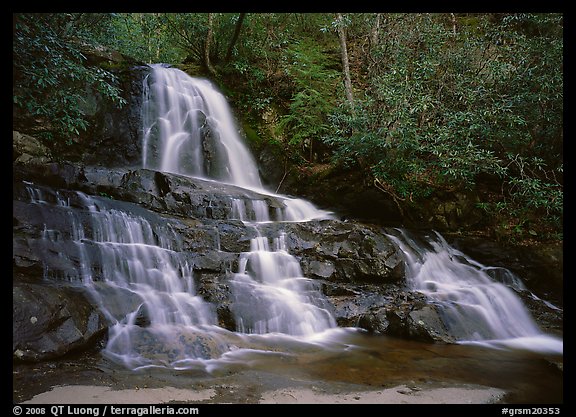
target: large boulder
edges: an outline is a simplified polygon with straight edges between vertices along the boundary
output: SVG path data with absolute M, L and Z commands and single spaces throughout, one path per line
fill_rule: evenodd
M 335 220 L 322 220 L 303 223 L 293 223 L 285 227 L 291 252 L 300 259 L 303 271 L 306 276 L 334 281 L 361 283 L 374 283 L 378 284 L 402 281 L 404 276 L 404 264 L 394 245 L 381 228 L 358 223 Z
M 454 343 L 458 336 L 450 333 L 442 319 L 441 313 L 436 305 L 432 304 L 424 295 L 418 292 L 408 290 L 400 286 L 392 284 L 382 285 L 367 285 L 348 287 L 343 287 L 337 284 L 336 289 L 333 285 L 328 292 L 330 301 L 335 305 L 335 313 L 338 324 L 342 326 L 350 326 L 362 328 L 373 334 L 385 335 L 428 342 Z
M 44 284 L 14 283 L 13 288 L 13 356 L 15 360 L 32 361 L 51 359 L 58 357 L 75 350 L 87 349 L 103 338 L 106 334 L 107 326 L 102 315 L 85 297 L 81 290 L 69 288 L 58 288 Z
M 52 161 L 52 156 L 48 148 L 42 144 L 39 140 L 32 136 L 15 131 L 13 131 L 13 140 L 12 144 L 13 150 L 13 164 L 34 164 L 41 165 Z

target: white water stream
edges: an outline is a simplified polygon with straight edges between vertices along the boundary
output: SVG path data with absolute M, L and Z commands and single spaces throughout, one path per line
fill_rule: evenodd
M 405 230 L 395 229 L 394 234 L 389 235 L 403 253 L 406 266 L 406 279 L 409 287 L 423 293 L 440 307 L 443 314 L 443 322 L 451 333 L 457 336 L 461 343 L 477 344 L 495 347 L 509 347 L 553 353 L 563 353 L 563 341 L 558 338 L 542 333 L 514 289 L 526 290 L 519 279 L 508 270 L 504 270 L 508 286 L 495 280 L 489 273 L 496 268 L 482 265 L 451 246 L 437 233 L 419 241 Z
M 204 178 L 208 178 L 249 188 L 262 188 L 257 166 L 251 154 L 244 145 L 226 98 L 207 79 L 193 78 L 180 70 L 155 64 L 151 66 L 151 71 L 144 81 L 143 124 L 143 167 L 160 171 Z
M 144 97 L 142 114 L 143 124 L 143 167 L 160 171 L 207 179 L 232 184 L 264 194 L 282 198 L 285 206 L 280 221 L 305 221 L 321 218 L 330 218 L 332 213 L 316 208 L 313 204 L 306 200 L 276 194 L 263 187 L 256 162 L 245 144 L 230 107 L 226 99 L 209 80 L 191 77 L 179 69 L 167 67 L 161 64 L 152 64 L 150 74 L 144 78 Z
M 273 239 L 273 247 L 271 248 L 267 237 L 259 236 L 251 240 L 250 252 L 241 253 L 239 270 L 232 278 L 231 283 L 235 296 L 234 311 L 240 332 L 261 334 L 270 333 L 280 333 L 310 336 L 331 328 L 336 327 L 336 322 L 329 311 L 328 304 L 314 281 L 304 277 L 298 260 L 287 252 L 284 233 Z
M 144 81 L 143 132 L 143 166 L 150 169 L 203 178 L 236 185 L 282 200 L 284 208 L 270 208 L 265 200 L 237 199 L 232 201 L 231 216 L 257 231 L 249 250 L 240 254 L 237 268 L 228 272 L 233 301 L 230 308 L 237 325 L 235 333 L 218 327 L 215 307 L 196 294 L 192 265 L 187 260 L 177 234 L 167 225 L 134 212 L 126 212 L 110 201 L 77 193 L 76 211 L 67 199 L 56 196 L 55 204 L 69 216 L 69 234 L 76 251 L 76 269 L 72 268 L 68 279 L 81 281 L 112 325 L 104 354 L 131 369 L 153 366 L 180 368 L 202 367 L 209 370 L 217 366 L 216 361 L 244 363 L 246 356 L 255 351 L 283 354 L 273 346 L 320 344 L 325 350 L 337 345 L 342 329 L 338 329 L 328 302 L 315 281 L 304 277 L 298 261 L 288 252 L 287 237 L 282 231 L 276 236 L 261 236 L 258 225 L 272 221 L 293 222 L 330 218 L 330 213 L 318 209 L 308 201 L 275 194 L 263 188 L 254 159 L 244 144 L 226 100 L 207 80 L 192 78 L 179 70 L 155 64 Z M 452 248 L 439 235 L 422 245 L 401 231 L 390 236 L 406 256 L 408 286 L 425 294 L 442 308 L 448 329 L 462 336 L 461 342 L 516 347 L 562 353 L 562 341 L 542 334 L 513 290 L 489 277 L 486 268 Z M 44 235 L 47 249 L 62 240 L 62 231 L 52 230 L 47 217 Z M 39 189 L 29 187 L 30 199 L 34 204 L 49 205 Z M 88 212 L 89 222 L 81 216 Z

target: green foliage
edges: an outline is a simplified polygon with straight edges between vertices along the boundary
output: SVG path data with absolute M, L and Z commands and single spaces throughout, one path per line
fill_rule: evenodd
M 222 84 L 235 86 L 230 92 L 230 97 L 243 118 L 252 120 L 256 124 L 261 123 L 262 115 L 281 115 L 274 123 L 275 133 L 270 137 L 273 128 L 265 127 L 269 140 L 285 148 L 286 156 L 296 161 L 309 160 L 322 144 L 316 140 L 327 130 L 327 115 L 334 107 L 338 93 L 336 86 L 338 82 L 338 57 L 335 39 L 319 30 L 332 18 L 328 14 L 278 14 L 266 13 L 252 14 L 248 13 L 240 36 L 234 48 L 229 62 L 222 61 L 224 50 L 231 38 L 239 14 L 214 14 L 214 42 L 211 58 Z M 203 58 L 200 43 L 190 57 L 200 63 Z M 197 39 L 204 40 L 205 32 L 198 31 L 206 25 L 198 27 Z M 189 17 L 198 20 L 205 19 L 204 15 Z M 193 28 L 195 23 L 189 22 L 188 27 Z
M 562 215 L 563 209 L 563 194 L 562 185 L 558 179 L 563 170 L 562 166 L 549 170 L 546 164 L 541 158 L 535 157 L 528 158 L 517 154 L 507 154 L 508 163 L 506 167 L 510 172 L 505 183 L 510 201 L 509 206 L 514 207 L 517 213 L 538 212 L 548 218 L 554 219 Z
M 100 43 L 123 54 L 142 62 L 151 63 L 157 63 L 161 62 L 174 63 L 182 61 L 186 55 L 186 51 L 174 40 L 175 36 L 172 29 L 170 19 L 167 14 L 155 13 L 115 13 L 110 15 L 105 25 L 100 26 L 100 31 L 95 34 L 95 39 Z
M 327 134 L 329 127 L 327 116 L 334 107 L 333 93 L 336 89 L 339 73 L 331 68 L 335 65 L 330 61 L 330 56 L 324 53 L 320 45 L 307 40 L 303 40 L 294 43 L 288 50 L 288 63 L 285 68 L 286 73 L 290 76 L 294 83 L 296 88 L 290 104 L 288 113 L 281 118 L 279 126 L 289 138 L 289 145 L 299 147 L 307 147 L 312 154 L 314 140 Z
M 533 222 L 546 222 L 560 231 L 563 214 L 563 15 L 551 13 L 483 14 L 397 14 L 351 13 L 343 14 L 354 94 L 354 109 L 345 100 L 335 15 L 320 13 L 213 13 L 210 60 L 216 72 L 213 76 L 232 101 L 244 122 L 256 128 L 246 134 L 260 147 L 264 141 L 283 151 L 286 160 L 312 163 L 330 153 L 335 165 L 361 168 L 366 180 L 392 196 L 397 203 L 417 205 L 438 190 L 490 189 L 479 204 L 488 219 L 496 215 L 511 233 L 543 236 Z M 14 105 L 17 115 L 28 115 L 27 123 L 39 123 L 47 135 L 68 139 L 87 128 L 82 102 L 88 88 L 122 105 L 116 81 L 110 72 L 87 66 L 81 44 L 99 43 L 145 62 L 179 63 L 200 73 L 205 66 L 205 48 L 208 31 L 208 13 L 171 13 L 63 14 L 17 14 L 14 23 Z
M 386 25 L 380 28 L 378 42 L 364 57 L 368 71 L 362 81 L 365 85 L 365 94 L 356 99 L 354 112 L 342 105 L 330 116 L 331 128 L 323 140 L 333 148 L 336 160 L 346 164 L 358 164 L 397 198 L 414 201 L 439 188 L 458 189 L 475 187 L 480 174 L 499 177 L 503 184 L 501 198 L 506 211 L 524 216 L 543 210 L 548 219 L 562 219 L 562 119 L 563 97 L 562 64 L 562 17 L 558 15 L 541 15 L 475 16 L 454 35 L 450 22 L 441 15 L 387 15 Z M 364 33 L 369 33 L 374 28 L 364 26 Z M 374 21 L 363 19 L 367 25 Z
M 87 129 L 88 125 L 83 109 L 86 89 L 90 89 L 121 106 L 125 103 L 120 93 L 115 76 L 102 68 L 85 66 L 86 58 L 81 51 L 83 30 L 86 22 L 82 17 L 72 14 L 16 14 L 14 18 L 13 61 L 13 102 L 19 122 L 30 125 L 39 125 L 40 137 L 70 141 L 72 137 Z

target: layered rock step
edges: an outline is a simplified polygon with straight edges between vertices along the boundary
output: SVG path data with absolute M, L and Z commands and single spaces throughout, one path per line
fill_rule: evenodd
M 427 307 L 424 298 L 408 290 L 403 281 L 403 261 L 381 228 L 333 219 L 314 220 L 305 222 L 273 221 L 256 224 L 236 218 L 240 201 L 244 207 L 243 216 L 256 220 L 255 202 L 262 202 L 270 218 L 282 218 L 286 205 L 284 199 L 230 185 L 142 169 L 105 169 L 98 167 L 53 164 L 40 165 L 15 172 L 13 212 L 13 256 L 15 280 L 22 283 L 18 293 L 29 290 L 24 285 L 49 285 L 53 291 L 74 289 L 78 301 L 93 306 L 78 321 L 83 323 L 99 311 L 93 296 L 82 287 L 83 276 L 87 274 L 97 283 L 102 281 L 105 268 L 97 239 L 89 201 L 103 211 L 119 212 L 130 218 L 142 219 L 149 226 L 154 239 L 168 233 L 174 241 L 171 250 L 188 265 L 198 295 L 215 309 L 217 324 L 234 332 L 238 326 L 232 313 L 234 300 L 230 282 L 242 254 L 250 251 L 250 241 L 260 234 L 272 240 L 283 232 L 287 251 L 298 260 L 304 276 L 317 281 L 320 289 L 330 302 L 330 310 L 340 326 L 363 326 L 371 331 L 432 340 L 452 341 L 443 329 L 434 329 L 441 324 L 432 306 L 429 330 L 422 320 L 413 320 L 409 313 Z M 73 340 L 62 338 L 57 341 L 65 346 L 44 352 L 43 344 L 36 343 L 37 335 L 25 327 L 36 328 L 35 324 L 23 319 L 15 330 L 14 355 L 19 359 L 40 359 L 88 346 L 104 336 L 105 321 L 100 320 L 98 330 Z M 129 313 L 139 300 L 127 291 L 114 295 L 101 283 L 98 291 L 114 306 L 116 318 Z M 22 315 L 25 308 L 19 301 L 27 298 L 15 297 L 15 314 Z M 140 311 L 137 324 L 144 327 L 149 322 L 146 311 Z M 410 326 L 422 327 L 424 330 L 407 330 Z M 90 272 L 82 269 L 90 265 Z

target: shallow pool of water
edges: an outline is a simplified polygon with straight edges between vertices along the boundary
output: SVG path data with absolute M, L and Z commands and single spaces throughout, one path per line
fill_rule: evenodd
M 507 393 L 501 401 L 507 403 L 538 403 L 557 404 L 563 402 L 563 358 L 559 355 L 547 355 L 522 350 L 498 349 L 479 346 L 432 344 L 410 341 L 383 336 L 375 336 L 347 329 L 337 329 L 330 343 L 297 342 L 280 337 L 260 337 L 260 341 L 252 340 L 253 348 L 234 351 L 224 358 L 213 362 L 211 367 L 191 366 L 182 370 L 155 368 L 130 371 L 107 360 L 98 353 L 37 365 L 15 365 L 14 370 L 14 401 L 23 401 L 56 385 L 77 385 L 86 384 L 111 386 L 120 389 L 140 387 L 174 387 L 202 389 L 235 386 L 243 389 L 217 391 L 222 394 L 207 402 L 229 402 L 233 403 L 258 402 L 263 392 L 288 386 L 306 388 L 321 386 L 324 391 L 337 390 L 372 390 L 406 384 L 418 390 L 442 386 L 477 385 L 501 389 Z

